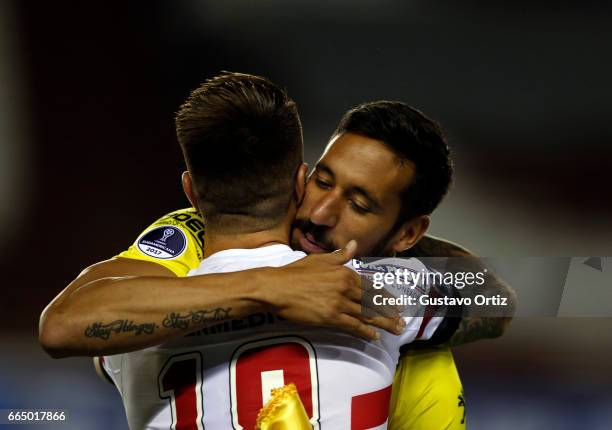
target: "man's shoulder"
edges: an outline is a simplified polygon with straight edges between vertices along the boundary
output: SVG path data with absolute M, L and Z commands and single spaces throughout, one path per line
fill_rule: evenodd
M 189 276 L 210 273 L 229 272 L 264 267 L 278 267 L 287 265 L 306 257 L 305 253 L 301 251 L 295 251 L 288 246 L 283 244 L 279 244 L 264 247 L 245 249 L 243 248 L 227 249 L 217 252 L 202 260 L 202 261 L 197 269 L 190 271 Z
M 152 226 L 168 224 L 181 228 L 192 236 L 203 249 L 204 242 L 204 235 L 205 227 L 204 220 L 200 213 L 194 208 L 190 207 L 177 210 L 169 213 L 163 216 L 153 223 Z
M 195 208 L 184 208 L 165 214 L 146 227 L 134 243 L 128 249 L 117 255 L 117 257 L 148 261 L 159 264 L 168 268 L 178 276 L 183 276 L 191 269 L 197 267 L 203 255 L 205 227 L 204 220 Z

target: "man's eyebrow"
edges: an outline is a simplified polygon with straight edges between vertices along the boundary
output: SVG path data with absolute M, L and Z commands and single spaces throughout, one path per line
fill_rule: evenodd
M 377 199 L 369 192 L 360 186 L 352 186 L 348 191 L 352 193 L 357 193 L 362 195 L 373 207 L 373 209 L 380 209 L 381 206 Z M 330 175 L 333 179 L 334 175 L 332 170 L 324 163 L 320 162 L 315 167 L 315 169 L 321 171 L 326 174 Z
M 335 176 L 333 172 L 328 166 L 321 162 L 320 162 L 315 166 L 315 170 L 321 171 L 333 177 Z

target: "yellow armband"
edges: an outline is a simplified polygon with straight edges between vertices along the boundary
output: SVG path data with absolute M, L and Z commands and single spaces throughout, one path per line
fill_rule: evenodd
M 147 261 L 162 265 L 170 270 L 177 276 L 185 276 L 191 270 L 198 267 L 203 257 L 204 233 L 204 221 L 198 212 L 192 208 L 175 211 L 163 216 L 148 227 L 129 248 L 115 257 L 119 257 Z

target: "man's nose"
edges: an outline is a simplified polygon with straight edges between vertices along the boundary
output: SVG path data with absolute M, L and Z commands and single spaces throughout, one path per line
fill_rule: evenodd
M 323 225 L 328 227 L 332 227 L 336 225 L 338 221 L 340 209 L 340 198 L 332 192 L 327 194 L 321 198 L 311 213 L 310 219 L 312 223 L 319 225 Z

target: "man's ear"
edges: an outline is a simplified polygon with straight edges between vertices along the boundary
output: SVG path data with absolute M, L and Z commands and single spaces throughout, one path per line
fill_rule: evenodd
M 181 179 L 184 192 L 191 204 L 195 209 L 199 211 L 197 200 L 193 187 L 192 181 L 190 175 L 188 171 L 183 171 Z
M 422 237 L 428 229 L 430 222 L 430 217 L 427 215 L 422 215 L 411 219 L 402 224 L 394 236 L 391 242 L 391 247 L 395 254 L 407 250 L 416 244 Z
M 306 180 L 307 176 L 308 166 L 306 163 L 302 163 L 299 167 L 296 174 L 295 183 L 295 192 L 297 207 L 301 204 L 305 194 Z

